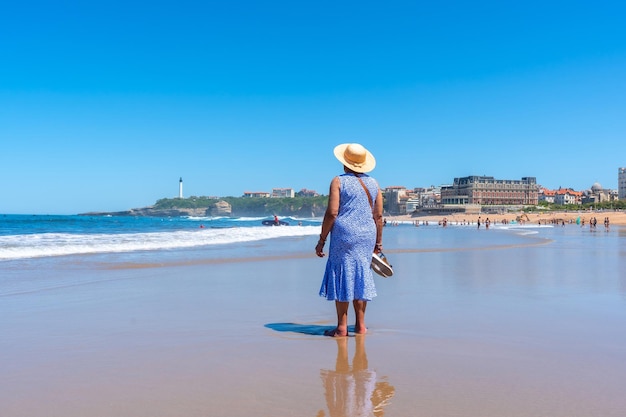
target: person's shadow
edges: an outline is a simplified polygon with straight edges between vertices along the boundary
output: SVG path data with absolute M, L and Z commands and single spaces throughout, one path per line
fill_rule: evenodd
M 383 378 L 379 379 L 375 371 L 368 368 L 368 361 L 365 349 L 365 336 L 358 335 L 353 338 L 342 337 L 336 338 L 337 348 L 337 357 L 334 371 L 322 369 L 320 372 L 324 388 L 326 403 L 330 417 L 342 417 L 371 416 L 380 417 L 384 415 L 384 408 L 395 394 L 395 388 Z M 355 351 L 351 367 L 349 362 L 348 347 L 349 340 L 356 344 Z M 325 410 L 320 410 L 315 417 L 325 417 Z
M 307 324 L 287 323 L 270 323 L 265 325 L 265 327 L 279 332 L 290 332 L 316 336 L 324 336 L 326 331 L 332 331 L 336 326 L 311 325 Z M 349 326 L 347 331 L 354 333 L 354 326 Z

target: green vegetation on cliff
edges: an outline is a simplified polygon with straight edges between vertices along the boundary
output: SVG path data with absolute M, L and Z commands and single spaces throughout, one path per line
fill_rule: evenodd
M 193 196 L 188 198 L 166 198 L 158 200 L 153 208 L 158 210 L 181 209 L 199 209 L 212 207 L 219 201 L 225 201 L 230 204 L 233 216 L 270 216 L 275 214 L 281 216 L 317 217 L 323 215 L 326 208 L 327 200 L 328 196 L 283 198 L 262 198 L 240 197 L 223 197 L 218 199 L 214 198 Z

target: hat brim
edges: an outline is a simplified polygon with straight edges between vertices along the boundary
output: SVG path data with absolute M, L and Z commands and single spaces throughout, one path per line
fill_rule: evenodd
M 334 155 L 342 164 L 350 169 L 355 172 L 360 173 L 364 173 L 372 171 L 376 165 L 376 161 L 372 153 L 364 147 L 366 154 L 365 162 L 361 164 L 357 165 L 346 160 L 344 156 L 346 149 L 352 143 L 346 143 L 338 145 L 334 149 Z

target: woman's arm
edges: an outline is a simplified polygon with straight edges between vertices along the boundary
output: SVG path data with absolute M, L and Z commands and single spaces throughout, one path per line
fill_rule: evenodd
M 324 217 L 321 230 L 320 238 L 316 247 L 316 254 L 320 257 L 324 257 L 323 249 L 327 238 L 332 229 L 336 218 L 338 214 L 339 206 L 340 182 L 339 177 L 335 177 L 331 182 L 327 208 Z
M 375 252 L 378 253 L 382 251 L 382 244 L 383 222 L 383 197 L 381 191 L 379 187 L 374 206 L 373 215 L 376 226 L 376 245 L 374 249 Z

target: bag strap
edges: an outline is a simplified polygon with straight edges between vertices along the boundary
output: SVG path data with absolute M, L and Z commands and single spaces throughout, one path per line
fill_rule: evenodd
M 364 182 L 359 176 L 356 176 L 357 180 L 358 179 L 366 193 L 371 210 L 373 219 L 376 222 L 373 203 L 371 195 Z M 380 245 L 376 244 L 375 249 L 378 248 L 380 255 L 384 256 L 380 250 L 379 246 Z M 385 259 L 384 257 L 385 261 L 386 263 L 386 257 Z
M 363 180 L 358 176 L 355 177 L 358 179 L 366 193 L 370 207 L 371 207 L 372 211 L 374 210 L 372 198 Z

